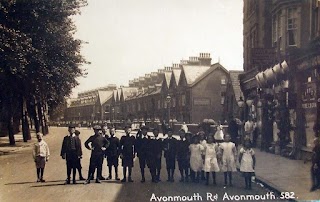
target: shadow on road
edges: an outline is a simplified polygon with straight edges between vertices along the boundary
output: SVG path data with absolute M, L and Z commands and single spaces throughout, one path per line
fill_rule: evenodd
M 25 184 L 38 183 L 34 181 L 30 182 L 22 182 L 8 183 L 4 185 L 16 185 Z M 55 182 L 66 182 L 62 180 L 55 180 L 53 181 L 46 181 L 46 183 Z

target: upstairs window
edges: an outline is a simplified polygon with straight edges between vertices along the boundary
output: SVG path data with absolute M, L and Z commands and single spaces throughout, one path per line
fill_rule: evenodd
M 287 11 L 287 45 L 290 46 L 296 46 L 297 44 L 297 8 L 288 8 Z

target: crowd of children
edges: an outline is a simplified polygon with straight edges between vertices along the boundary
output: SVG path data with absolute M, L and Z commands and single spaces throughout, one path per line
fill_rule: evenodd
M 219 131 L 219 138 L 217 141 L 214 134 L 205 134 L 202 130 L 196 134 L 186 133 L 184 129 L 180 129 L 178 133 L 181 138 L 174 138 L 172 129 L 168 128 L 163 136 L 165 138 L 159 138 L 159 129 L 153 128 L 153 135 L 148 134 L 149 127 L 142 126 L 136 135 L 132 135 L 130 127 L 125 127 L 125 134 L 120 140 L 116 137 L 114 128 L 110 128 L 110 136 L 101 129 L 104 127 L 94 127 L 95 132 L 95 136 L 90 137 L 86 142 L 85 146 L 92 151 L 90 162 L 90 173 L 85 184 L 88 184 L 93 177 L 94 169 L 98 169 L 96 182 L 102 179 L 106 179 L 101 176 L 102 163 L 100 159 L 93 169 L 92 155 L 97 151 L 101 151 L 98 158 L 103 152 L 107 158 L 109 173 L 107 180 L 112 179 L 112 166 L 115 166 L 115 179 L 120 180 L 118 176 L 118 158 L 122 158 L 123 176 L 122 182 L 133 182 L 131 175 L 135 156 L 139 157 L 139 161 L 141 176 L 141 183 L 145 182 L 145 168 L 148 167 L 152 178 L 152 182 L 156 183 L 160 181 L 161 163 L 162 155 L 165 157 L 168 180 L 168 182 L 174 182 L 174 175 L 176 160 L 180 173 L 180 182 L 192 182 L 199 183 L 201 179 L 205 181 L 206 186 L 210 184 L 210 173 L 214 185 L 216 185 L 216 172 L 224 172 L 224 186 L 233 186 L 232 181 L 232 173 L 237 171 L 237 161 L 239 161 L 239 170 L 244 175 L 245 189 L 251 189 L 251 178 L 255 171 L 255 154 L 251 146 L 250 138 L 245 139 L 242 148 L 238 151 L 234 142 L 232 142 L 229 134 L 221 135 L 224 131 Z M 69 153 L 78 147 L 72 142 L 80 142 L 79 148 L 81 152 L 81 143 L 78 134 L 73 136 L 74 128 L 73 126 L 69 128 L 70 136 L 65 136 L 61 154 L 67 161 L 68 174 L 67 182 L 70 183 L 71 168 L 73 168 L 73 181 L 75 184 L 75 169 L 81 170 L 81 165 L 80 161 L 82 153 L 77 154 L 77 161 L 73 165 L 69 162 L 71 158 Z M 45 161 L 49 160 L 49 150 L 47 145 L 42 138 L 42 134 L 37 134 L 38 141 L 35 145 L 33 155 L 36 162 L 38 181 L 43 182 L 43 176 Z M 91 148 L 89 139 L 95 138 L 90 142 L 94 142 L 97 140 L 96 136 L 101 136 L 99 140 L 103 140 L 103 144 L 95 144 L 91 143 Z M 70 143 L 66 144 L 66 137 L 70 139 Z M 84 180 L 80 172 L 80 180 Z M 102 146 L 100 150 L 96 147 Z

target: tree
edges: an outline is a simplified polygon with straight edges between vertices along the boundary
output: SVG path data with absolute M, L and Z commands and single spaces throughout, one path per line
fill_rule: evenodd
M 39 126 L 45 127 L 43 121 L 43 106 L 47 107 L 47 103 L 54 105 L 60 102 L 71 93 L 72 88 L 78 85 L 76 78 L 84 75 L 84 71 L 80 68 L 81 64 L 87 63 L 80 53 L 82 41 L 73 38 L 76 28 L 70 16 L 80 14 L 80 8 L 87 4 L 86 0 L 46 0 L 18 1 L 10 0 L 12 1 L 0 2 L 0 32 L 1 36 L 0 54 L 4 56 L 4 60 L 0 61 L 0 77 L 3 81 L 0 87 L 2 102 L 7 114 L 6 120 L 9 124 L 14 112 L 13 108 L 14 104 L 20 104 L 19 106 L 24 106 L 22 102 L 27 101 L 29 112 L 34 118 L 37 132 L 40 131 Z M 10 145 L 15 143 L 10 140 Z M 36 124 L 39 120 L 40 124 Z

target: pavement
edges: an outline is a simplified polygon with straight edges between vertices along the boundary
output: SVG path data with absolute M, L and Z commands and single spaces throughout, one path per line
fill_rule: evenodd
M 285 199 L 291 199 L 291 201 L 320 201 L 320 189 L 310 193 L 311 182 L 310 177 L 310 170 L 311 162 L 306 163 L 302 160 L 293 160 L 277 155 L 260 151 L 259 149 L 255 149 L 257 162 L 256 167 L 256 181 L 254 190 L 261 192 L 261 188 L 267 188 L 281 195 L 282 194 Z M 34 130 L 31 134 L 33 139 L 27 143 L 23 142 L 22 135 L 21 133 L 15 135 L 16 142 L 16 146 L 10 146 L 8 143 L 8 137 L 0 137 L 0 157 L 5 157 L 12 164 L 16 164 L 14 160 L 9 160 L 10 156 L 15 154 L 22 155 L 24 150 L 31 150 L 32 145 L 36 140 Z M 58 138 L 50 135 L 46 138 L 48 141 L 54 143 L 56 147 L 60 147 L 60 140 L 63 136 L 59 137 L 59 141 L 55 140 Z M 195 187 L 186 187 L 182 188 L 179 186 L 172 187 L 174 191 L 181 189 L 181 193 L 183 193 L 187 190 L 193 190 Z M 153 192 L 160 193 L 157 189 L 167 192 L 167 185 L 158 185 L 158 189 L 153 188 Z M 115 201 L 125 201 L 124 199 L 130 195 L 126 194 L 126 196 L 118 195 Z M 242 187 L 242 180 L 240 175 L 237 177 L 241 182 L 234 191 L 239 192 L 239 188 Z M 53 169 L 51 174 L 48 176 L 53 176 L 58 180 L 62 180 L 55 175 L 57 171 Z M 12 181 L 4 175 L 0 174 L 1 179 L 8 182 Z M 68 131 L 65 129 L 57 128 L 53 130 L 64 131 Z M 150 192 L 150 188 L 151 184 L 146 187 L 146 191 Z M 85 163 L 89 157 L 89 154 L 84 157 Z M 165 169 L 162 170 L 164 180 L 165 178 Z M 6 163 L 6 159 L 0 160 L 0 162 Z M 129 187 L 133 194 L 136 192 Z M 177 169 L 175 176 L 179 176 Z M 222 180 L 223 176 L 216 176 Z M 32 181 L 33 177 L 29 175 L 30 180 Z M 280 199 L 274 201 L 285 201 Z M 135 165 L 135 170 L 139 167 Z M 92 132 L 87 131 L 88 135 Z M 62 161 L 58 159 L 53 161 Z M 205 186 L 200 189 L 206 189 Z M 201 191 L 198 187 L 195 189 Z M 85 170 L 83 174 L 87 174 Z M 136 176 L 139 180 L 139 175 Z M 112 189 L 117 189 L 115 188 L 109 187 Z M 27 159 L 25 163 L 26 165 Z M 118 189 L 117 193 L 119 193 Z

